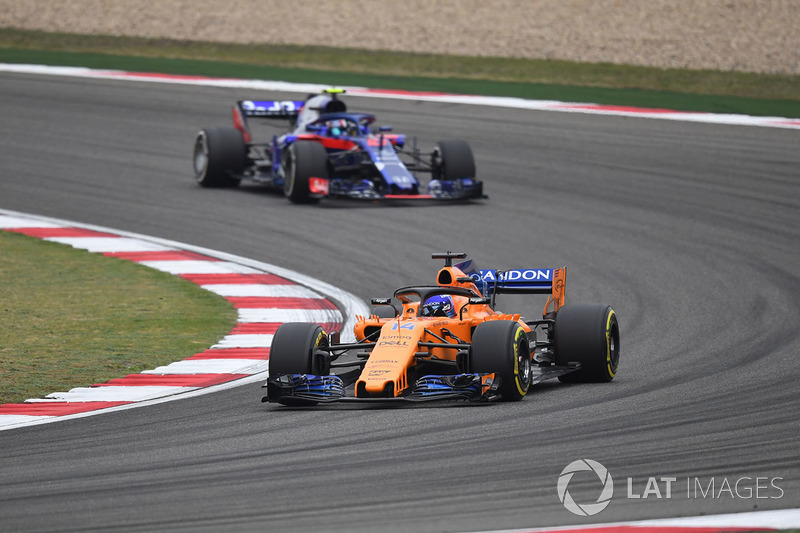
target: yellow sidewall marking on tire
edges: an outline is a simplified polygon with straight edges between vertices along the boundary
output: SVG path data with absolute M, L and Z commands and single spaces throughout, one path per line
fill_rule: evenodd
M 325 333 L 323 329 L 318 335 L 316 341 L 315 339 L 314 347 L 317 347 L 321 345 L 322 340 L 325 336 Z
M 611 378 L 615 377 L 615 372 L 612 368 L 611 355 L 611 325 L 612 321 L 615 317 L 615 312 L 612 310 L 608 315 L 605 331 L 606 338 L 607 358 L 607 367 L 608 373 Z

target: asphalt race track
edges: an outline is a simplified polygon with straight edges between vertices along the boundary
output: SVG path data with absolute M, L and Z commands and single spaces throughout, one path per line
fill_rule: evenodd
M 489 200 L 466 205 L 435 204 L 396 206 L 342 202 L 300 207 L 252 185 L 233 190 L 203 190 L 192 181 L 191 150 L 195 132 L 202 126 L 227 125 L 235 99 L 272 96 L 228 89 L 7 74 L 0 75 L 0 207 L 116 228 L 216 249 L 289 268 L 328 282 L 364 298 L 387 296 L 399 285 L 430 282 L 441 263 L 430 260 L 431 251 L 466 251 L 485 268 L 568 266 L 567 302 L 598 301 L 612 305 L 620 318 L 622 355 L 618 378 L 609 385 L 542 384 L 521 403 L 480 406 L 440 404 L 398 408 L 338 406 L 301 410 L 262 404 L 259 383 L 186 400 L 0 433 L 0 525 L 4 530 L 59 531 L 282 531 L 475 531 L 800 507 L 800 391 L 800 131 L 353 98 L 349 107 L 371 111 L 397 132 L 416 134 L 426 150 L 438 139 L 463 138 L 471 143 Z M 586 518 L 570 514 L 559 501 L 555 485 L 564 466 L 583 457 L 601 462 L 615 479 L 615 497 L 602 513 Z M 595 502 L 600 481 L 587 474 L 569 484 L 575 501 Z M 513 296 L 501 307 L 535 317 L 545 302 Z M 660 491 L 639 499 L 652 476 Z M 675 478 L 667 498 L 663 478 Z

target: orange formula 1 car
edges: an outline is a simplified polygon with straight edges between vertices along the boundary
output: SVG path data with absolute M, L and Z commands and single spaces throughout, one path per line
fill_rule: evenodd
M 341 344 L 337 334 L 326 334 L 319 325 L 310 323 L 287 323 L 280 326 L 272 341 L 265 401 L 291 405 L 309 405 L 338 401 L 419 401 L 440 399 L 493 400 L 517 401 L 523 399 L 534 383 L 557 377 L 562 381 L 609 382 L 615 377 L 619 359 L 619 328 L 616 315 L 611 306 L 596 304 L 564 305 L 566 268 L 545 269 L 477 270 L 470 260 L 453 265 L 453 259 L 466 259 L 466 254 L 446 252 L 431 255 L 435 259 L 444 259 L 445 265 L 438 273 L 435 286 L 407 286 L 396 290 L 393 298 L 372 299 L 373 313 L 368 317 L 359 317 L 354 329 L 357 343 Z M 495 310 L 496 295 L 504 293 L 548 294 L 542 319 L 527 321 L 518 314 L 506 314 Z

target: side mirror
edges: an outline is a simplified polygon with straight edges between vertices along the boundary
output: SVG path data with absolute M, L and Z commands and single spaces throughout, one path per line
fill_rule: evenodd
M 400 315 L 396 307 L 392 303 L 391 298 L 373 298 L 369 301 L 373 307 L 371 310 L 371 314 L 379 317 L 380 318 L 394 318 Z M 386 307 L 391 308 L 391 314 L 386 311 L 390 311 Z
M 463 319 L 463 312 L 467 306 L 472 305 L 488 305 L 492 302 L 488 298 L 476 297 L 470 297 L 466 305 L 462 306 L 459 312 L 459 320 Z

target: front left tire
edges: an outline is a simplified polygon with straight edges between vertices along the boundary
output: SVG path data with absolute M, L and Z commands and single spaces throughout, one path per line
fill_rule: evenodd
M 326 150 L 320 143 L 313 141 L 296 141 L 287 147 L 287 156 L 284 168 L 284 193 L 291 202 L 299 204 L 319 202 L 321 198 L 312 194 L 310 190 L 310 178 L 315 177 L 328 179 L 328 158 Z
M 270 378 L 288 374 L 301 374 L 328 375 L 331 369 L 326 364 L 327 358 L 316 357 L 315 353 L 318 347 L 328 345 L 328 338 L 321 326 L 311 323 L 283 323 L 274 334 L 270 349 L 269 368 Z
M 476 174 L 476 169 L 473 154 L 471 148 L 467 142 L 462 140 L 442 140 L 437 143 L 431 156 L 432 179 L 448 181 L 469 178 L 475 178 Z
M 472 336 L 472 343 L 470 355 L 472 372 L 479 373 L 495 373 L 499 375 L 501 381 L 499 391 L 503 401 L 518 401 L 524 398 L 530 387 L 532 376 L 532 355 L 530 351 L 526 332 L 517 321 L 497 320 L 480 323 L 475 329 Z

